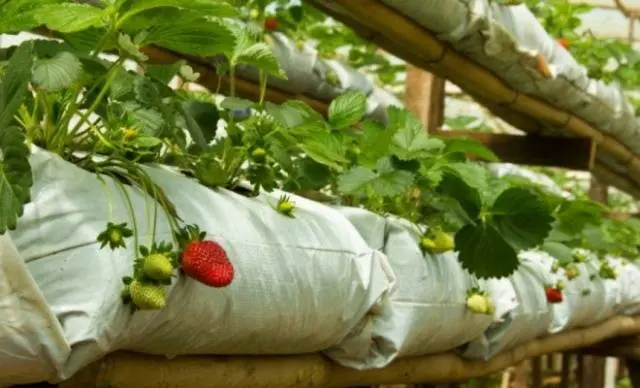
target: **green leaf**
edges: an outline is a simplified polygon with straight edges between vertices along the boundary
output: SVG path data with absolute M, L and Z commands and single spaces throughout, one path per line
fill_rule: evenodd
M 10 123 L 18 110 L 28 92 L 28 85 L 31 78 L 31 72 L 33 60 L 32 54 L 33 48 L 33 41 L 22 43 L 15 51 L 4 70 L 4 74 L 0 82 L 0 131 Z
M 390 160 L 382 159 L 378 165 L 376 171 L 362 167 L 356 167 L 346 172 L 339 177 L 338 184 L 338 189 L 344 194 L 351 194 L 365 196 L 376 194 L 382 197 L 391 197 L 405 192 L 409 189 L 413 182 L 415 177 L 413 173 L 393 169 L 390 165 Z
M 187 2 L 183 0 L 130 0 L 124 4 L 122 9 L 128 9 L 118 22 L 120 25 L 133 16 L 146 11 L 164 7 L 174 8 L 190 10 L 198 13 L 203 16 L 218 17 L 233 17 L 238 15 L 238 11 L 229 4 L 221 1 L 213 0 L 190 0 Z
M 295 5 L 288 8 L 289 13 L 294 21 L 299 22 L 301 22 L 304 16 L 304 10 L 303 6 Z
M 168 49 L 185 54 L 190 54 L 202 56 L 211 56 L 227 52 L 233 49 L 234 45 L 234 37 L 229 29 L 220 23 L 199 18 L 180 18 L 180 15 L 175 15 L 176 22 L 168 22 L 151 27 L 149 33 L 144 42 L 147 44 L 156 44 Z
M 300 147 L 309 157 L 322 164 L 332 167 L 337 170 L 343 170 L 339 163 L 347 163 L 348 161 L 345 157 L 345 150 L 341 143 L 334 135 L 329 132 L 310 132 L 307 137 L 303 139 L 303 143 Z
M 491 209 L 493 224 L 507 242 L 517 250 L 522 250 L 532 248 L 543 243 L 543 242 L 548 235 L 552 227 L 553 218 L 550 211 L 543 201 L 529 190 L 522 188 L 510 188 L 499 195 Z
M 212 141 L 215 136 L 219 119 L 219 112 L 215 105 L 197 101 L 187 101 L 182 106 L 182 113 L 185 118 L 188 130 L 192 138 L 197 145 L 202 148 L 206 148 L 208 144 Z
M 341 193 L 346 194 L 352 194 L 364 196 L 367 196 L 370 183 L 377 178 L 377 174 L 371 169 L 363 167 L 355 167 L 340 176 L 338 180 L 338 188 Z
M 415 115 L 405 110 L 393 109 L 390 119 L 390 126 L 397 128 L 397 132 L 393 138 L 393 150 L 395 155 L 404 160 L 416 159 L 428 156 L 430 152 L 442 149 L 445 145 L 443 141 L 437 138 L 429 136 L 426 130 Z
M 256 106 L 255 102 L 245 99 L 234 97 L 225 97 L 221 104 L 221 108 L 229 110 L 240 109 L 254 108 Z
M 0 134 L 0 234 L 4 234 L 8 230 L 12 230 L 16 228 L 18 219 L 23 213 L 24 205 L 30 201 L 30 189 L 33 184 L 32 172 L 29 162 L 29 150 L 25 143 L 25 138 L 23 133 L 18 127 L 12 126 L 2 127 Z
M 63 33 L 70 33 L 84 30 L 93 27 L 101 27 L 106 25 L 103 18 L 104 14 L 100 8 L 87 4 L 66 3 L 64 4 L 46 5 L 37 9 L 34 13 L 34 18 L 41 24 L 46 25 L 49 29 Z
M 146 74 L 150 77 L 164 84 L 168 84 L 178 73 L 181 67 L 186 64 L 186 61 L 182 59 L 170 64 L 160 64 L 162 65 L 151 64 L 147 65 Z
M 33 83 L 43 90 L 52 91 L 59 91 L 69 87 L 81 78 L 83 73 L 82 64 L 76 56 L 68 51 L 57 53 L 53 58 L 47 59 L 40 59 L 35 62 L 33 73 Z
M 33 29 L 37 27 L 41 24 L 35 19 L 34 15 L 36 10 L 46 5 L 59 4 L 69 1 L 67 0 L 8 0 L 10 1 L 0 2 L 0 8 L 3 12 L 0 12 L 0 33 L 17 33 Z
M 492 151 L 476 140 L 471 138 L 453 138 L 445 141 L 446 146 L 443 152 L 447 154 L 456 153 L 472 154 L 490 162 L 499 162 L 499 159 Z
M 362 130 L 363 130 L 360 141 L 361 154 L 359 156 L 359 161 L 363 164 L 373 164 L 383 156 L 387 155 L 395 132 L 394 128 L 385 128 L 381 123 L 370 121 L 364 121 L 361 126 Z
M 541 247 L 542 250 L 546 252 L 557 260 L 561 264 L 567 264 L 573 262 L 573 256 L 571 248 L 564 244 L 557 242 L 545 242 Z
M 486 191 L 487 172 L 481 166 L 469 163 L 452 163 L 442 167 L 443 174 L 438 189 L 442 193 L 458 201 L 471 219 L 477 218 L 483 206 L 483 198 L 482 193 Z
M 589 200 L 581 200 L 565 200 L 558 210 L 556 217 L 559 223 L 558 227 L 565 232 L 571 234 L 578 234 L 589 224 L 599 224 L 602 218 L 602 214 L 604 210 L 604 206 L 596 202 Z
M 329 123 L 331 127 L 338 129 L 344 129 L 359 122 L 364 116 L 366 112 L 366 105 L 367 99 L 365 95 L 360 92 L 351 91 L 343 94 L 334 99 L 331 103 L 328 110 Z
M 476 225 L 468 225 L 462 228 L 455 236 L 455 243 L 456 249 L 459 253 L 458 258 L 463 268 L 467 269 L 470 273 L 480 278 L 494 278 L 506 277 L 514 273 L 519 264 L 517 253 L 512 246 L 507 243 L 493 226 L 482 223 Z
M 286 73 L 282 69 L 276 57 L 269 46 L 264 43 L 257 43 L 242 51 L 242 53 L 236 58 L 236 64 L 243 64 L 253 66 L 264 71 L 268 74 L 281 79 L 287 79 Z

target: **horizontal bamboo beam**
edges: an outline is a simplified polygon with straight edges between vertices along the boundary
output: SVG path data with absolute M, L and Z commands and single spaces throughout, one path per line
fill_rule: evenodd
M 408 383 L 440 383 L 460 381 L 497 372 L 526 359 L 549 353 L 572 350 L 592 346 L 610 338 L 640 334 L 640 317 L 617 316 L 593 326 L 563 332 L 527 342 L 497 355 L 489 361 L 464 360 L 452 352 L 427 356 L 398 359 L 385 368 L 361 371 L 340 366 L 317 354 L 282 356 L 180 356 L 170 359 L 163 357 L 120 352 L 109 355 L 80 372 L 72 378 L 60 384 L 59 388 L 96 388 L 108 385 L 113 388 L 137 387 L 142 388 L 162 387 L 169 388 L 224 388 L 247 387 L 259 388 L 288 387 L 340 387 L 379 384 Z
M 613 155 L 626 167 L 629 174 L 627 186 L 635 186 L 637 192 L 640 188 L 640 158 L 619 141 L 595 128 L 581 118 L 557 108 L 538 98 L 520 93 L 504 83 L 499 77 L 487 69 L 455 51 L 450 45 L 439 40 L 428 30 L 416 22 L 378 0 L 306 0 L 312 5 L 351 27 L 365 39 L 372 41 L 390 53 L 439 76 L 448 79 L 473 96 L 479 96 L 493 104 L 563 130 L 571 135 L 592 138 L 598 145 L 599 149 Z
M 499 157 L 501 162 L 526 165 L 557 167 L 578 170 L 589 171 L 593 168 L 596 151 L 596 144 L 592 139 L 586 138 L 551 137 L 551 136 L 499 134 L 458 130 L 444 131 L 440 130 L 433 134 L 446 138 L 463 137 L 475 139 L 490 149 Z

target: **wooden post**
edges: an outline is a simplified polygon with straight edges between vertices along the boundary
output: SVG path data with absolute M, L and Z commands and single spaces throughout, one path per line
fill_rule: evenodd
M 581 364 L 579 380 L 580 378 L 580 388 L 600 388 L 604 387 L 605 381 L 605 370 L 606 358 L 604 357 L 580 355 L 580 360 Z M 608 186 L 601 183 L 594 177 L 592 175 L 589 190 L 589 196 L 592 200 L 606 204 L 608 203 Z
M 428 132 L 433 133 L 441 127 L 444 121 L 445 89 L 445 80 L 412 65 L 407 65 L 405 85 L 405 104 L 407 108 L 416 115 L 427 129 Z

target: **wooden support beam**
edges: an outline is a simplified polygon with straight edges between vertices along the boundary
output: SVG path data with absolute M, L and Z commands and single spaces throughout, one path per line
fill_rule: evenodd
M 582 364 L 580 369 L 581 373 L 579 377 L 580 381 L 580 388 L 602 388 L 605 384 L 605 370 L 606 358 L 602 357 L 581 354 L 579 361 Z M 608 185 L 601 183 L 596 177 L 592 176 L 589 189 L 589 198 L 606 205 L 608 202 L 608 198 L 609 194 Z
M 458 130 L 444 131 L 440 130 L 434 134 L 445 138 L 458 137 L 466 137 L 475 139 L 493 151 L 503 162 L 526 165 L 558 167 L 576 170 L 590 171 L 594 164 L 596 148 L 595 142 L 591 139 L 585 138 L 548 137 L 550 136 L 497 134 Z
M 432 133 L 442 126 L 444 122 L 445 98 L 445 80 L 416 66 L 411 65 L 407 65 L 405 88 L 405 106 L 417 116 L 426 128 L 428 132 Z

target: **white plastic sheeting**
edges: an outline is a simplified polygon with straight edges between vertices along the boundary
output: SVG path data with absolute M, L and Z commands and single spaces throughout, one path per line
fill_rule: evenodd
M 125 349 L 156 354 L 294 354 L 320 351 L 336 346 L 356 328 L 375 303 L 383 303 L 393 286 L 393 275 L 388 268 L 383 254 L 369 247 L 348 220 L 336 210 L 295 196 L 297 217 L 292 219 L 279 214 L 270 207 L 278 200 L 278 192 L 252 199 L 223 190 L 215 192 L 175 173 L 158 168 L 149 168 L 149 172 L 161 186 L 186 221 L 197 224 L 224 247 L 236 269 L 236 278 L 229 287 L 214 290 L 183 276 L 168 289 L 168 308 L 160 311 L 141 311 L 132 315 L 120 300 L 121 278 L 132 272 L 133 250 L 98 250 L 96 236 L 105 226 L 109 212 L 108 197 L 113 201 L 113 220 L 120 223 L 129 219 L 121 193 L 113 182 L 105 178 L 107 190 L 96 177 L 44 151 L 36 151 L 31 160 L 35 175 L 33 202 L 29 204 L 17 230 L 10 235 L 38 287 L 22 288 L 42 291 L 49 309 L 41 302 L 42 315 L 49 311 L 57 317 L 66 340 L 52 350 L 57 377 L 66 378 L 89 363 L 114 350 Z M 147 244 L 151 228 L 144 211 L 150 204 L 146 197 L 135 190 L 126 189 L 138 214 L 137 224 L 142 243 Z M 31 334 L 26 330 L 16 341 L 24 344 L 23 353 L 28 354 L 29 346 L 47 335 L 43 326 L 42 333 Z M 1 299 L 0 306 L 8 305 L 13 315 L 24 314 L 22 305 L 10 304 L 11 299 Z M 158 239 L 169 239 L 167 223 L 161 216 L 157 233 Z M 0 333 L 11 328 L 10 323 L 3 323 Z M 3 365 L 0 374 L 13 373 Z M 65 360 L 64 353 L 70 345 L 71 353 Z M 24 265 L 17 268 L 27 273 Z M 36 320 L 30 324 L 40 328 Z M 2 273 L 5 280 L 10 273 Z
M 271 33 L 269 43 L 280 64 L 287 76 L 286 80 L 269 77 L 267 84 L 294 95 L 302 94 L 321 101 L 329 101 L 347 91 L 358 91 L 368 96 L 367 113 L 370 117 L 384 122 L 387 120 L 386 107 L 391 106 L 402 106 L 401 102 L 392 94 L 373 85 L 372 81 L 362 73 L 338 61 L 319 58 L 316 50 L 308 45 L 299 46 L 283 33 Z M 237 70 L 238 75 L 257 83 L 259 79 L 258 70 L 249 66 L 240 66 Z
M 383 367 L 397 357 L 423 355 L 453 349 L 482 337 L 493 322 L 503 320 L 517 305 L 515 292 L 508 279 L 477 280 L 462 269 L 454 253 L 429 255 L 422 252 L 418 244 L 421 233 L 417 228 L 404 220 L 393 217 L 384 218 L 369 212 L 343 209 L 343 214 L 347 215 L 369 243 L 382 248 L 396 277 L 396 287 L 390 298 L 380 309 L 379 313 L 369 318 L 373 324 L 371 335 L 374 340 L 373 347 L 350 355 L 349 360 L 339 359 L 343 364 L 360 369 Z M 493 316 L 473 313 L 466 308 L 467 291 L 475 286 L 489 293 L 496 308 Z M 487 348 L 480 345 L 467 350 L 468 355 L 486 354 Z
M 583 118 L 603 131 L 616 137 L 636 153 L 640 153 L 639 124 L 634 115 L 633 109 L 626 100 L 620 88 L 614 85 L 608 85 L 588 77 L 586 72 L 565 49 L 558 44 L 548 34 L 525 5 L 507 6 L 487 0 L 454 0 L 445 2 L 438 0 L 381 0 L 386 4 L 406 15 L 436 34 L 441 39 L 450 42 L 455 49 L 491 70 L 515 90 L 540 97 L 553 105 L 571 112 Z M 536 70 L 536 55 L 542 55 L 549 64 L 553 77 L 546 78 Z
M 550 329 L 551 333 L 573 328 L 590 326 L 614 315 L 621 298 L 618 280 L 602 278 L 599 274 L 600 270 L 600 262 L 594 254 L 585 251 L 586 262 L 575 264 L 579 272 L 578 277 L 565 281 L 564 299 L 562 303 L 553 305 L 554 319 Z
M 55 375 L 55 371 L 63 364 L 70 352 L 70 347 L 65 338 L 61 327 L 38 288 L 34 280 L 25 266 L 10 238 L 5 235 L 0 237 L 0 387 L 10 384 L 30 383 L 36 381 L 48 379 Z
M 50 153 L 35 148 L 31 159 L 35 176 L 32 202 L 27 206 L 18 229 L 0 239 L 0 361 L 0 384 L 64 379 L 109 352 L 125 349 L 154 354 L 294 354 L 321 351 L 340 364 L 359 369 L 381 368 L 396 358 L 456 350 L 466 357 L 487 359 L 499 351 L 552 332 L 590 325 L 619 313 L 630 314 L 640 311 L 640 271 L 637 266 L 611 257 L 608 263 L 621 274 L 616 281 L 598 278 L 599 264 L 592 259 L 580 265 L 580 276 L 566 283 L 563 303 L 548 305 L 543 287 L 565 277 L 564 270 L 552 271 L 553 259 L 543 252 L 522 252 L 522 266 L 511 278 L 479 281 L 462 269 L 454 253 L 426 255 L 419 248 L 420 229 L 405 220 L 377 215 L 364 209 L 326 206 L 292 195 L 297 206 L 295 219 L 281 216 L 271 208 L 282 193 L 276 192 L 250 199 L 224 190 L 212 191 L 163 167 L 147 167 L 148 173 L 158 182 L 186 221 L 198 224 L 226 249 L 238 273 L 235 281 L 227 288 L 213 289 L 181 276 L 168 290 L 168 307 L 161 311 L 140 311 L 133 315 L 120 301 L 121 277 L 131 273 L 133 250 L 99 250 L 95 239 L 109 218 L 109 200 L 112 204 L 112 222 L 129 220 L 120 187 L 106 177 L 104 182 Z M 137 225 L 143 245 L 149 243 L 151 201 L 137 190 L 125 188 L 137 213 Z M 493 316 L 471 313 L 466 307 L 467 291 L 474 286 L 488 292 L 497 308 Z M 166 219 L 160 216 L 157 237 L 169 239 Z

